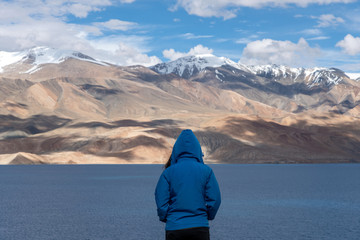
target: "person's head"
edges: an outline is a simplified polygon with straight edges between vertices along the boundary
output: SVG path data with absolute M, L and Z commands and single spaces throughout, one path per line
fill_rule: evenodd
M 185 130 L 183 130 L 177 139 L 173 147 L 172 153 L 169 159 L 165 165 L 164 167 L 167 168 L 173 164 L 175 164 L 182 158 L 192 158 L 197 160 L 198 162 L 203 163 L 203 155 L 200 144 L 198 140 L 190 128 Z

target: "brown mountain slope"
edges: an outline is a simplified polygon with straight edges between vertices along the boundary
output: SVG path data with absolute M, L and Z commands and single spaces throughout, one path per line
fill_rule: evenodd
M 341 116 L 323 116 L 323 119 L 313 119 L 318 124 L 311 124 L 313 118 L 309 117 L 297 119 L 293 118 L 291 123 L 285 124 L 259 118 L 236 114 L 221 117 L 213 115 L 205 116 L 200 116 L 194 122 L 195 116 L 190 119 L 182 118 L 176 121 L 164 119 L 145 121 L 126 119 L 110 122 L 75 122 L 53 117 L 50 121 L 41 121 L 45 116 L 39 116 L 31 122 L 24 122 L 20 119 L 13 119 L 14 124 L 6 127 L 19 131 L 25 132 L 27 136 L 16 136 L 6 137 L 0 140 L 0 162 L 4 164 L 11 163 L 8 156 L 20 152 L 29 153 L 42 159 L 42 163 L 164 163 L 170 155 L 171 147 L 181 130 L 187 128 L 192 128 L 203 146 L 206 162 L 244 163 L 290 163 L 359 162 L 360 148 L 360 133 L 358 129 L 359 120 L 349 118 L 346 122 Z M 17 126 L 24 126 L 17 130 Z
M 219 83 L 197 79 L 183 79 L 173 75 L 160 75 L 146 68 L 139 66 L 128 67 L 106 66 L 70 59 L 59 64 L 44 65 L 32 74 L 22 74 L 6 71 L 0 78 L 0 164 L 21 164 L 44 163 L 56 164 L 135 163 L 164 163 L 168 158 L 175 140 L 182 129 L 192 128 L 202 144 L 207 162 L 244 163 L 344 162 L 360 162 L 359 106 L 353 103 L 359 102 L 359 87 L 355 83 L 338 85 L 327 90 L 326 94 L 279 94 L 273 89 L 267 92 L 261 87 L 256 88 L 250 84 L 251 80 L 219 86 Z

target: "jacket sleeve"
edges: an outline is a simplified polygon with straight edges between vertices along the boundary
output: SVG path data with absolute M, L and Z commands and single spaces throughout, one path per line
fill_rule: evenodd
M 206 186 L 205 197 L 207 209 L 208 217 L 209 220 L 213 220 L 220 206 L 221 202 L 221 195 L 218 183 L 212 170 L 211 171 Z
M 155 197 L 157 208 L 157 212 L 159 217 L 159 221 L 166 222 L 166 220 L 168 209 L 170 196 L 170 192 L 169 183 L 165 176 L 164 172 L 163 172 L 158 181 L 155 191 Z

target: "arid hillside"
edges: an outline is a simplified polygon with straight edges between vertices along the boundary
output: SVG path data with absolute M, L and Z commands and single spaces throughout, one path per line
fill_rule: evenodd
M 186 78 L 177 75 L 173 73 L 163 74 L 142 66 L 122 67 L 70 58 L 57 64 L 45 64 L 34 71 L 27 71 L 33 65 L 27 62 L 6 67 L 0 76 L 0 164 L 111 164 L 134 163 L 164 163 L 170 155 L 172 146 L 182 129 L 192 128 L 202 144 L 206 163 L 307 163 L 360 162 L 360 104 L 360 84 L 340 74 L 344 79 L 333 85 L 320 83 L 310 87 L 303 82 L 292 83 L 289 77 L 272 79 L 268 76 L 256 75 L 232 69 L 227 66 L 206 69 Z M 217 80 L 221 74 L 222 81 Z

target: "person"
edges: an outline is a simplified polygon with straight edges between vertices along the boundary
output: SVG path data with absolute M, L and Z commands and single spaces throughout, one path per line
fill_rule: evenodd
M 199 141 L 191 130 L 187 129 L 182 131 L 174 144 L 171 156 L 162 173 L 158 181 L 155 191 L 155 198 L 159 220 L 166 223 L 165 231 L 166 235 L 166 240 L 189 240 L 193 239 L 200 240 L 210 240 L 209 225 L 209 220 L 213 220 L 220 206 L 221 200 L 221 196 L 219 186 L 212 169 L 203 163 L 203 155 Z

